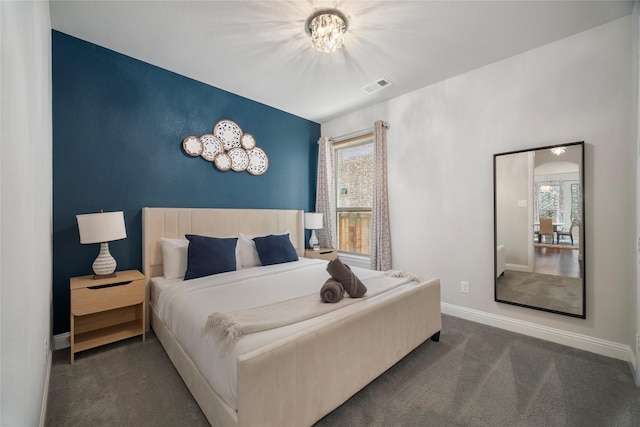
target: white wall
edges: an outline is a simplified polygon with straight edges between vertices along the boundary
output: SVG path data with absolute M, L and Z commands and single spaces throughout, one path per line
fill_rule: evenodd
M 496 180 L 499 184 L 496 189 L 496 216 L 500 219 L 496 223 L 496 246 L 504 245 L 506 266 L 510 270 L 533 272 L 533 267 L 530 258 L 530 248 L 533 244 L 533 228 L 528 227 L 531 217 L 530 212 L 534 210 L 530 200 L 533 186 L 531 182 L 533 174 L 533 155 L 530 151 L 495 157 Z M 523 200 L 527 202 L 526 208 L 519 206 L 518 202 Z
M 632 113 L 632 20 L 629 16 L 584 32 L 322 124 L 322 136 L 342 135 L 368 127 L 377 119 L 389 120 L 388 147 L 388 171 L 393 259 L 393 268 L 411 271 L 424 277 L 441 277 L 443 305 L 451 312 L 472 314 L 479 320 L 506 319 L 513 324 L 532 326 L 541 331 L 579 336 L 575 344 L 587 337 L 598 345 L 611 346 L 615 357 L 636 359 L 631 354 L 630 330 L 635 309 L 630 301 L 635 283 L 634 230 L 635 218 L 635 146 L 631 132 L 633 122 Z M 586 141 L 586 233 L 587 319 L 577 319 L 494 302 L 493 259 L 493 213 L 492 154 L 501 152 L 582 140 Z M 470 280 L 471 294 L 460 293 L 460 280 Z
M 0 152 L 0 426 L 36 426 L 42 423 L 51 358 L 49 347 L 51 333 L 52 259 L 51 240 L 52 196 L 51 61 L 51 30 L 48 2 L 14 2 L 0 1 L 0 41 L 1 45 L 0 92 L 1 117 Z

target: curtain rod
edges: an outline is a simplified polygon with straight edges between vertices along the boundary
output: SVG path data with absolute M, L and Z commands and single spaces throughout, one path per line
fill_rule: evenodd
M 371 127 L 366 129 L 353 132 L 333 138 L 331 138 L 335 143 L 359 137 L 365 135 L 373 133 L 375 127 Z

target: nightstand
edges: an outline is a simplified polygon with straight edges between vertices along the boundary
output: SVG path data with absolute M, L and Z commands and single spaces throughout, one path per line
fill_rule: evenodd
M 136 336 L 141 335 L 144 343 L 146 330 L 145 319 L 145 276 L 136 270 L 116 272 L 116 277 L 94 280 L 92 275 L 70 278 L 71 308 L 70 322 L 71 364 L 74 364 L 74 355 L 78 352 L 106 344 Z
M 322 259 L 330 261 L 337 257 L 337 250 L 329 248 L 320 248 L 320 250 L 305 249 L 305 258 L 311 258 Z

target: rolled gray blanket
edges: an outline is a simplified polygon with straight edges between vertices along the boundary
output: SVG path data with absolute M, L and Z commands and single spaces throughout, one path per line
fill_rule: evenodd
M 332 278 L 328 278 L 322 287 L 320 291 L 321 298 L 324 303 L 336 303 L 340 301 L 343 297 L 345 291 L 341 283 L 337 281 Z
M 364 296 L 367 291 L 366 287 L 362 282 L 351 270 L 349 266 L 344 264 L 337 258 L 334 259 L 327 264 L 327 270 L 333 279 L 334 279 L 341 283 L 347 293 L 353 298 L 359 298 Z

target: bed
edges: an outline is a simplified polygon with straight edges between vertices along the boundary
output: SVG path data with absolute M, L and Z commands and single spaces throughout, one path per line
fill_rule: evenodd
M 297 324 L 255 333 L 242 338 L 243 343 L 255 342 L 252 348 L 239 345 L 228 352 L 214 351 L 210 340 L 201 330 L 184 333 L 185 323 L 201 321 L 195 311 L 183 321 L 165 315 L 178 309 L 168 309 L 167 295 L 180 293 L 171 280 L 164 277 L 161 238 L 180 239 L 186 234 L 223 237 L 244 234 L 251 236 L 288 233 L 293 247 L 300 259 L 289 264 L 257 267 L 217 275 L 211 279 L 203 278 L 187 281 L 201 292 L 215 292 L 226 287 L 242 285 L 254 289 L 271 275 L 294 274 L 303 275 L 326 271 L 327 261 L 303 258 L 304 250 L 303 212 L 295 210 L 253 209 L 143 208 L 143 268 L 147 283 L 150 324 L 169 357 L 212 426 L 302 426 L 311 425 L 336 408 L 430 337 L 437 341 L 441 327 L 439 279 L 418 281 L 414 278 L 406 280 L 383 294 L 374 296 Z M 387 281 L 385 273 L 353 269 L 367 283 Z M 222 383 L 232 383 L 227 391 L 210 374 L 223 363 L 230 364 L 223 369 Z M 187 299 L 199 295 L 190 290 L 174 300 L 188 305 Z M 210 349 L 206 357 L 192 346 Z M 321 283 L 313 285 L 320 289 Z

